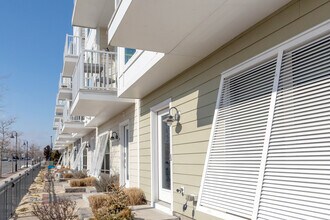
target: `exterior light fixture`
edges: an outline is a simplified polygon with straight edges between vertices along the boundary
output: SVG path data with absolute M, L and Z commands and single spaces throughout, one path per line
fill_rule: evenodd
M 112 141 L 116 139 L 117 141 L 119 138 L 117 132 L 112 132 L 112 134 L 110 138 L 111 141 L 112 139 Z
M 28 141 L 24 141 L 23 147 L 24 146 L 26 146 L 26 168 L 28 168 L 28 159 L 29 161 L 28 154 Z
M 162 121 L 166 122 L 168 126 L 171 126 L 173 122 L 177 121 L 178 123 L 180 119 L 180 114 L 177 108 L 175 107 L 171 107 L 169 110 L 169 116 L 165 119 Z M 173 117 L 172 113 L 171 115 L 172 110 L 173 108 L 176 111 Z
M 18 135 L 16 131 L 13 131 L 10 137 L 11 138 L 16 138 L 16 152 L 15 159 L 16 157 L 15 164 L 15 172 L 19 171 L 18 170 L 17 165 L 17 161 L 19 158 L 18 159 L 17 144 L 17 137 Z

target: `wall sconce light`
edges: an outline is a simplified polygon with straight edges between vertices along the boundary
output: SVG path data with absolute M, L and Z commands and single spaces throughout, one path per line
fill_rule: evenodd
M 111 135 L 110 140 L 112 140 L 112 141 L 116 139 L 117 141 L 119 138 L 117 132 L 112 132 L 112 137 Z
M 175 107 L 171 107 L 169 110 L 169 115 L 166 119 L 162 120 L 167 123 L 168 126 L 171 126 L 174 121 L 175 121 L 179 122 L 180 118 L 180 114 L 177 108 Z M 171 113 L 171 110 L 174 109 L 176 111 L 174 117 Z
M 90 148 L 90 146 L 89 142 L 87 142 L 85 148 Z

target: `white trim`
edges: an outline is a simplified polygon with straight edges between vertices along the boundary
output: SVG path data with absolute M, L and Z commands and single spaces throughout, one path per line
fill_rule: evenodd
M 124 131 L 125 126 L 129 126 L 129 119 L 128 119 L 126 120 L 125 120 L 120 123 L 119 124 L 119 140 L 120 152 L 119 150 L 120 156 L 120 184 L 123 185 L 125 184 L 125 178 L 124 161 L 124 144 L 125 140 L 124 135 L 125 132 Z
M 136 104 L 137 118 L 136 117 L 137 123 L 137 147 L 138 153 L 137 151 L 138 155 L 138 185 L 139 189 L 141 187 L 140 184 L 140 111 L 141 113 L 140 104 L 141 102 L 139 98 L 137 101 L 136 99 Z M 134 127 L 134 124 L 133 125 Z
M 203 175 L 202 177 L 197 206 L 196 210 L 218 217 L 225 219 L 235 220 L 237 219 L 242 220 L 242 218 L 201 206 L 200 203 L 203 188 L 205 180 L 206 171 L 208 163 L 208 158 L 210 153 L 214 130 L 215 128 L 214 123 L 217 117 L 219 105 L 219 102 L 221 97 L 222 85 L 225 78 L 246 70 L 249 68 L 256 66 L 266 60 L 276 56 L 277 55 L 279 60 L 279 53 L 283 53 L 285 51 L 299 46 L 307 41 L 310 41 L 319 37 L 325 35 L 330 32 L 330 19 L 305 31 L 269 49 L 264 52 L 249 59 L 221 73 L 220 87 L 218 93 L 216 107 L 211 130 L 207 153 L 204 166 Z M 255 219 L 256 210 L 257 202 L 259 205 L 259 201 L 255 201 L 252 219 Z M 263 154 L 261 159 L 265 161 L 266 150 L 263 149 Z M 271 102 L 275 102 L 276 94 L 273 94 L 272 95 Z M 261 189 L 260 182 L 258 182 L 257 194 Z M 267 123 L 267 133 L 271 128 Z M 274 85 L 279 83 L 274 81 L 273 88 L 273 93 L 274 93 Z M 277 62 L 276 71 L 279 71 L 278 64 Z M 260 172 L 258 181 L 262 181 L 260 179 Z M 263 167 L 263 164 L 259 165 Z M 274 74 L 278 74 L 277 72 Z
M 158 185 L 158 181 L 155 177 L 157 174 L 157 169 L 154 169 L 154 164 L 156 164 L 155 157 L 156 154 L 157 156 L 157 151 L 154 149 L 153 144 L 154 146 L 156 139 L 157 141 L 157 129 L 154 129 L 154 125 L 156 124 L 157 116 L 157 111 L 151 108 L 150 111 L 150 149 L 151 161 L 150 165 L 151 177 L 151 183 L 150 181 L 151 187 L 151 193 L 150 191 L 151 197 L 151 205 L 154 206 L 154 204 L 157 199 L 158 190 L 156 186 Z
M 273 121 L 274 116 L 277 93 L 282 62 L 283 55 L 283 51 L 279 50 L 278 55 L 276 63 L 276 67 L 273 85 L 272 93 L 269 110 L 265 138 L 264 140 L 262 156 L 261 161 L 259 172 L 258 181 L 254 202 L 254 206 L 252 215 L 252 219 L 256 219 L 257 217 L 258 210 L 259 206 L 262 187 L 262 183 L 263 183 L 266 164 L 267 157 L 268 153 L 270 139 Z
M 167 107 L 170 107 L 171 99 L 171 98 L 168 99 L 150 108 L 150 111 L 157 112 Z
M 157 126 L 157 118 L 158 120 L 157 112 L 161 110 L 166 108 L 170 108 L 171 98 L 168 99 L 150 108 L 150 142 L 151 164 L 151 206 L 156 207 L 155 204 L 158 200 L 158 170 L 154 168 L 159 166 L 155 166 L 157 163 L 157 159 L 158 151 L 156 147 L 153 147 L 158 145 L 157 140 L 158 140 L 157 133 L 158 133 Z M 170 212 L 172 215 L 173 205 L 173 179 L 172 179 L 171 180 L 171 188 L 172 192 L 171 203 L 171 208 Z M 171 179 L 172 177 L 173 170 L 172 166 L 171 173 Z
M 142 54 L 145 51 L 136 49 L 136 51 L 133 55 L 128 61 L 129 62 L 125 63 L 125 49 L 124 47 L 123 60 L 124 60 L 123 69 L 121 73 L 120 71 L 120 76 L 125 73 L 127 69 L 129 69 Z M 128 48 L 126 49 L 130 49 L 132 48 Z

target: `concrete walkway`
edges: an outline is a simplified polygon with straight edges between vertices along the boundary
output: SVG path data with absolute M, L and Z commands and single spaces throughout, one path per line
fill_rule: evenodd
M 88 201 L 87 197 L 94 193 L 66 193 L 64 189 L 68 186 L 68 182 L 61 182 L 53 181 L 54 179 L 50 182 L 45 182 L 41 179 L 39 175 L 31 186 L 27 195 L 23 198 L 21 203 L 16 210 L 16 219 L 27 220 L 37 220 L 38 218 L 32 214 L 32 207 L 31 205 L 35 202 L 49 203 L 51 201 L 55 201 L 59 199 L 67 199 L 71 200 L 76 201 L 77 214 L 80 219 L 89 219 L 94 217 Z M 148 205 L 142 205 L 140 206 L 133 206 L 132 211 L 134 214 L 134 219 L 139 220 L 179 220 L 179 218 L 169 215 L 158 210 Z
M 154 208 L 149 206 L 150 205 L 139 205 L 141 206 L 136 206 L 132 207 L 132 210 L 134 214 L 134 219 L 137 220 L 179 220 L 179 218 L 174 216 L 169 215 Z

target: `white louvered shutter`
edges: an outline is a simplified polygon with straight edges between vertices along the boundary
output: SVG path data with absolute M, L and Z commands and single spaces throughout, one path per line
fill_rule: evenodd
M 86 142 L 84 142 L 81 147 L 80 147 L 75 160 L 71 168 L 74 170 L 76 169 L 81 170 L 82 168 L 81 169 L 81 164 L 83 152 L 85 148 L 86 144 Z
M 214 121 L 214 131 L 201 195 L 200 206 L 232 215 L 250 219 L 252 215 L 262 153 L 271 96 L 276 65 L 276 58 L 251 69 L 229 77 L 224 78 L 217 115 Z
M 330 36 L 323 38 L 291 51 L 284 53 L 281 70 L 277 96 L 264 177 L 258 214 L 258 219 L 276 220 L 285 219 L 330 220 Z
M 98 142 L 97 142 L 92 162 L 92 171 L 91 175 L 97 177 L 99 176 L 101 169 L 106 148 L 109 137 L 109 133 L 107 132 L 104 134 L 99 136 L 98 138 Z

